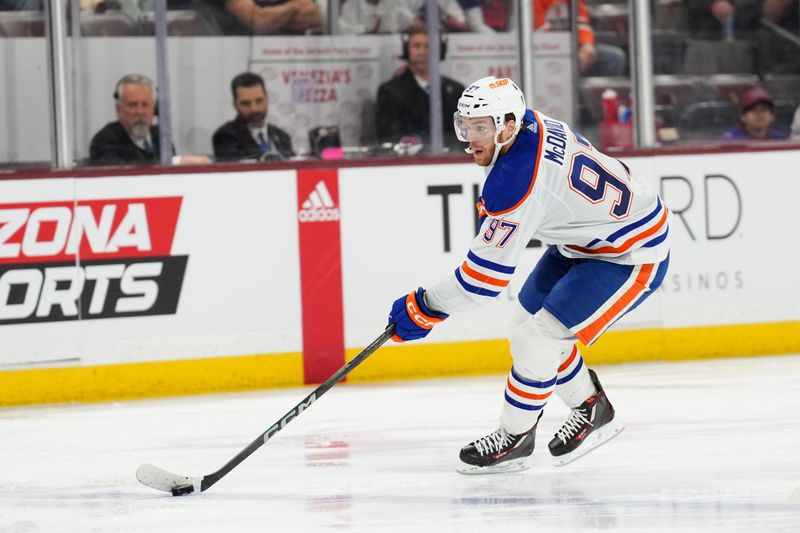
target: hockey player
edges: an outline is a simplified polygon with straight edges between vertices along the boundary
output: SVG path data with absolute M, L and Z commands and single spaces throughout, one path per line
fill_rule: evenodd
M 483 220 L 463 263 L 441 282 L 427 289 L 420 288 L 394 301 L 388 320 L 395 325 L 394 341 L 400 342 L 422 338 L 451 314 L 492 300 L 509 284 L 522 251 L 534 236 L 550 245 L 522 287 L 507 328 L 513 362 L 507 381 L 499 428 L 462 448 L 458 471 L 469 474 L 522 470 L 529 467 L 538 420 L 553 391 L 571 408 L 569 417 L 548 445 L 557 465 L 569 463 L 617 435 L 623 428 L 614 419 L 614 411 L 594 371 L 586 367 L 576 342 L 589 346 L 614 322 L 637 306 L 660 286 L 669 264 L 668 234 L 670 213 L 654 190 L 623 162 L 602 153 L 564 123 L 526 108 L 523 94 L 512 80 L 489 77 L 477 80 L 462 92 L 454 118 L 455 131 L 476 163 L 488 171 L 477 207 Z

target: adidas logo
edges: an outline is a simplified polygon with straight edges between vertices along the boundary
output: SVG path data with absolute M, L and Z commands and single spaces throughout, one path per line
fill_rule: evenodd
M 336 207 L 325 183 L 321 180 L 317 184 L 309 196 L 303 203 L 298 213 L 298 218 L 300 222 L 337 221 L 340 219 L 339 209 Z

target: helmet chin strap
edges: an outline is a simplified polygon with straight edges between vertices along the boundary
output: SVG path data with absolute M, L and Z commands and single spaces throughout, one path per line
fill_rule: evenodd
M 494 138 L 495 146 L 494 153 L 491 162 L 489 166 L 493 166 L 497 159 L 503 146 L 505 146 L 511 142 L 514 139 L 515 135 L 510 136 L 505 142 L 499 143 L 501 142 L 497 142 L 501 132 L 502 131 L 498 130 L 495 135 L 495 140 Z

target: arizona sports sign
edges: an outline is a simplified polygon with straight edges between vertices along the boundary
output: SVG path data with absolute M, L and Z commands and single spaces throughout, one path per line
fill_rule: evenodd
M 182 200 L 181 196 L 154 198 L 116 199 L 67 202 L 0 204 L 0 325 L 7 324 L 170 314 L 176 313 L 188 257 L 170 255 Z

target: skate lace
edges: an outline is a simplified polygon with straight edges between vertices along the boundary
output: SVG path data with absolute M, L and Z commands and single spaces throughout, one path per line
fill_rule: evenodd
M 499 452 L 502 448 L 512 443 L 512 439 L 506 431 L 502 429 L 498 429 L 490 434 L 475 441 L 474 444 L 480 455 L 487 455 L 495 452 Z
M 570 416 L 560 430 L 556 433 L 556 437 L 562 441 L 565 445 L 569 439 L 585 424 L 592 425 L 583 410 L 576 408 L 572 408 Z

